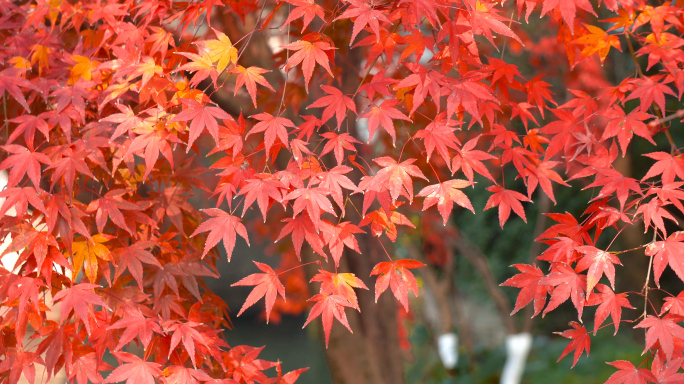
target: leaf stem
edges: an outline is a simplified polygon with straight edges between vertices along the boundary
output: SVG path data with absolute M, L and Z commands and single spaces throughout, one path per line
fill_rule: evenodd
M 303 267 L 307 265 L 314 264 L 318 263 L 319 265 L 321 264 L 320 259 L 315 261 L 304 263 L 305 264 L 300 264 L 296 266 L 283 271 L 277 273 L 277 275 L 280 275 L 296 269 L 299 268 Z M 322 264 L 321 267 L 322 269 Z
M 660 109 L 659 106 L 654 103 L 653 102 L 652 106 L 658 118 L 656 121 L 660 123 L 661 129 L 664 133 L 670 145 L 671 155 L 674 155 L 677 151 L 677 147 L 671 134 L 668 127 L 664 124 L 665 120 L 664 121 L 663 113 Z M 643 72 L 637 58 L 633 44 L 631 40 L 631 34 L 625 32 L 627 44 L 632 58 L 635 64 L 637 75 L 642 78 L 646 77 Z
M 649 289 L 650 277 L 652 267 L 653 259 L 656 256 L 651 256 L 649 260 L 649 263 L 647 273 L 646 281 L 643 289 L 642 290 L 644 293 L 644 310 L 642 315 L 644 319 L 645 319 L 647 315 L 648 301 L 648 293 Z M 653 239 L 651 243 L 655 242 L 657 235 L 657 228 L 654 228 L 654 230 Z

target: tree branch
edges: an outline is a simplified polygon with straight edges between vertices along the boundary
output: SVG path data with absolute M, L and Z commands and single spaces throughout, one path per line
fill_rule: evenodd
M 481 250 L 466 237 L 462 235 L 461 231 L 457 228 L 455 228 L 457 234 L 453 244 L 458 251 L 466 258 L 481 276 L 488 292 L 492 298 L 508 334 L 513 334 L 517 333 L 516 326 L 514 320 L 510 315 L 512 311 L 510 302 L 497 283 L 490 268 L 487 257 Z

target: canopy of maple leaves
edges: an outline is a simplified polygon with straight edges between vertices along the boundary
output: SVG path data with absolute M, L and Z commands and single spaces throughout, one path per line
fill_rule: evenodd
M 357 236 L 368 232 L 383 242 L 416 225 L 406 215 L 411 209 L 436 210 L 446 225 L 455 206 L 476 212 L 467 193 L 476 182 L 485 183 L 489 196 L 485 209 L 497 209 L 501 227 L 515 214 L 526 221 L 525 204 L 541 192 L 555 202 L 554 189 L 573 179 L 596 191 L 581 221 L 569 214 L 550 214 L 555 223 L 538 238 L 549 246 L 538 259 L 549 263 L 548 273 L 534 265 L 514 265 L 521 272 L 503 284 L 521 289 L 514 311 L 532 303 L 535 315 L 548 313 L 569 300 L 581 319 L 585 306 L 596 306 L 594 333 L 609 319 L 617 333 L 624 308 L 632 308 L 626 293 L 614 292 L 621 253 L 596 247 L 605 228 L 644 224 L 654 239 L 641 250 L 651 259 L 655 284 L 668 266 L 684 281 L 684 234 L 668 230 L 684 210 L 684 160 L 667 127 L 683 114 L 672 108 L 684 93 L 684 14 L 681 2 L 605 1 L 600 5 L 614 16 L 598 24 L 596 3 L 585 0 L 519 0 L 512 4 L 485 1 L 422 0 L 379 2 L 361 0 L 117 1 L 0 1 L 0 6 L 0 85 L 4 132 L 0 170 L 7 172 L 7 186 L 0 194 L 0 237 L 10 241 L 3 254 L 18 253 L 17 263 L 0 268 L 1 336 L 0 378 L 14 384 L 23 376 L 33 383 L 37 364 L 45 367 L 48 378 L 63 368 L 76 383 L 153 382 L 293 383 L 303 370 L 282 374 L 279 364 L 258 359 L 261 348 L 227 345 L 218 329 L 228 325 L 226 305 L 202 284 L 202 276 L 216 276 L 216 246 L 222 245 L 230 262 L 238 241 L 277 241 L 320 269 L 310 282 L 318 284 L 306 325 L 320 316 L 327 342 L 334 319 L 351 330 L 345 311 L 361 310 L 356 294 L 367 278 L 337 271 L 345 252 L 360 252 Z M 575 68 L 603 63 L 610 51 L 628 47 L 638 70 L 618 84 L 575 90 L 566 77 L 569 100 L 559 104 L 543 75 L 527 79 L 495 49 L 535 49 L 535 44 L 518 24 L 537 11 L 559 33 L 550 46 Z M 618 369 L 608 383 L 672 382 L 680 379 L 684 348 L 684 291 L 667 299 L 660 312 L 645 313 L 635 327 L 646 329 L 645 349 L 652 352 L 651 368 L 622 361 L 610 363 Z M 237 316 L 264 298 L 267 321 L 288 295 L 287 270 L 256 262 L 259 271 L 233 284 L 254 287 Z M 418 294 L 417 280 L 411 271 L 423 263 L 389 255 L 373 269 L 376 301 L 388 288 L 406 310 L 409 291 Z M 650 169 L 640 180 L 621 173 L 613 163 L 627 152 L 636 135 L 646 143 L 667 140 L 672 150 L 643 153 Z M 560 358 L 574 351 L 574 364 L 590 347 L 591 334 L 581 323 L 559 334 L 572 340 Z M 256 64 L 249 46 L 256 35 L 267 37 L 276 53 L 271 67 Z M 227 22 L 239 23 L 249 17 L 254 30 L 230 39 Z M 211 194 L 214 207 L 198 211 L 186 199 Z M 524 190 L 505 186 L 505 175 L 522 179 Z M 46 317 L 52 303 L 62 303 L 59 321 Z M 115 369 L 102 361 L 107 350 L 121 363 Z M 131 342 L 145 347 L 142 357 L 128 352 Z M 245 220 L 261 216 L 269 230 Z M 361 51 L 362 62 L 349 63 L 349 54 Z M 35 331 L 32 343 L 24 340 L 29 326 Z M 247 113 L 220 107 L 241 104 Z M 213 185 L 206 185 L 206 173 L 216 175 Z M 224 92 L 231 100 L 218 104 Z M 517 14 L 518 22 L 502 15 Z

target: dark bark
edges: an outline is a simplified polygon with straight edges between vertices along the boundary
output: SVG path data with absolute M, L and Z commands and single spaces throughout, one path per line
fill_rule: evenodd
M 345 384 L 358 383 L 363 384 L 368 383 L 387 384 L 404 382 L 403 371 L 403 360 L 399 346 L 396 311 L 397 305 L 394 298 L 389 291 L 382 295 L 376 304 L 374 297 L 374 281 L 369 276 L 373 266 L 387 259 L 376 238 L 369 235 L 358 236 L 361 253 L 349 252 L 345 253 L 339 270 L 353 273 L 363 280 L 370 289 L 357 291 L 361 312 L 347 311 L 354 334 L 340 326 L 334 327 L 330 337 L 330 342 L 326 353 L 334 383 Z
M 350 334 L 348 330 L 336 323 L 333 327 L 328 347 L 325 351 L 333 382 L 337 384 L 404 384 L 404 363 L 398 338 L 397 317 L 398 304 L 390 291 L 385 292 L 375 304 L 374 293 L 375 279 L 369 276 L 374 265 L 389 260 L 378 238 L 366 233 L 365 235 L 356 235 L 361 253 L 345 250 L 338 271 L 354 273 L 358 277 L 368 286 L 369 290 L 357 290 L 361 312 L 346 310 L 348 319 L 354 333 Z M 341 45 L 335 56 L 337 67 L 342 69 L 342 81 L 340 89 L 347 95 L 353 95 L 359 86 L 361 67 L 364 58 L 362 49 L 351 49 Z M 350 112 L 345 123 L 351 134 L 358 137 L 355 130 L 356 116 Z M 343 220 L 360 221 L 359 215 L 350 204 L 347 209 L 347 216 Z M 362 195 L 349 196 L 354 206 L 360 208 L 362 204 Z M 367 148 L 368 153 L 360 153 L 369 164 L 372 156 L 371 148 Z M 313 81 L 310 87 L 311 93 L 320 91 Z M 392 256 L 392 247 L 386 246 Z

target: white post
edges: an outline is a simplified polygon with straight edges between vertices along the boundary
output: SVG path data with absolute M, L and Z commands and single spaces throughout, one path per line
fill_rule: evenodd
M 438 348 L 438 353 L 441 360 L 445 368 L 450 369 L 454 369 L 458 361 L 458 338 L 457 334 L 453 333 L 440 334 L 437 340 Z
M 528 354 L 531 348 L 532 341 L 532 337 L 530 333 L 519 333 L 521 334 L 507 335 L 506 337 L 505 346 L 506 344 L 507 357 L 501 377 L 500 384 L 519 384 L 523 374 Z

